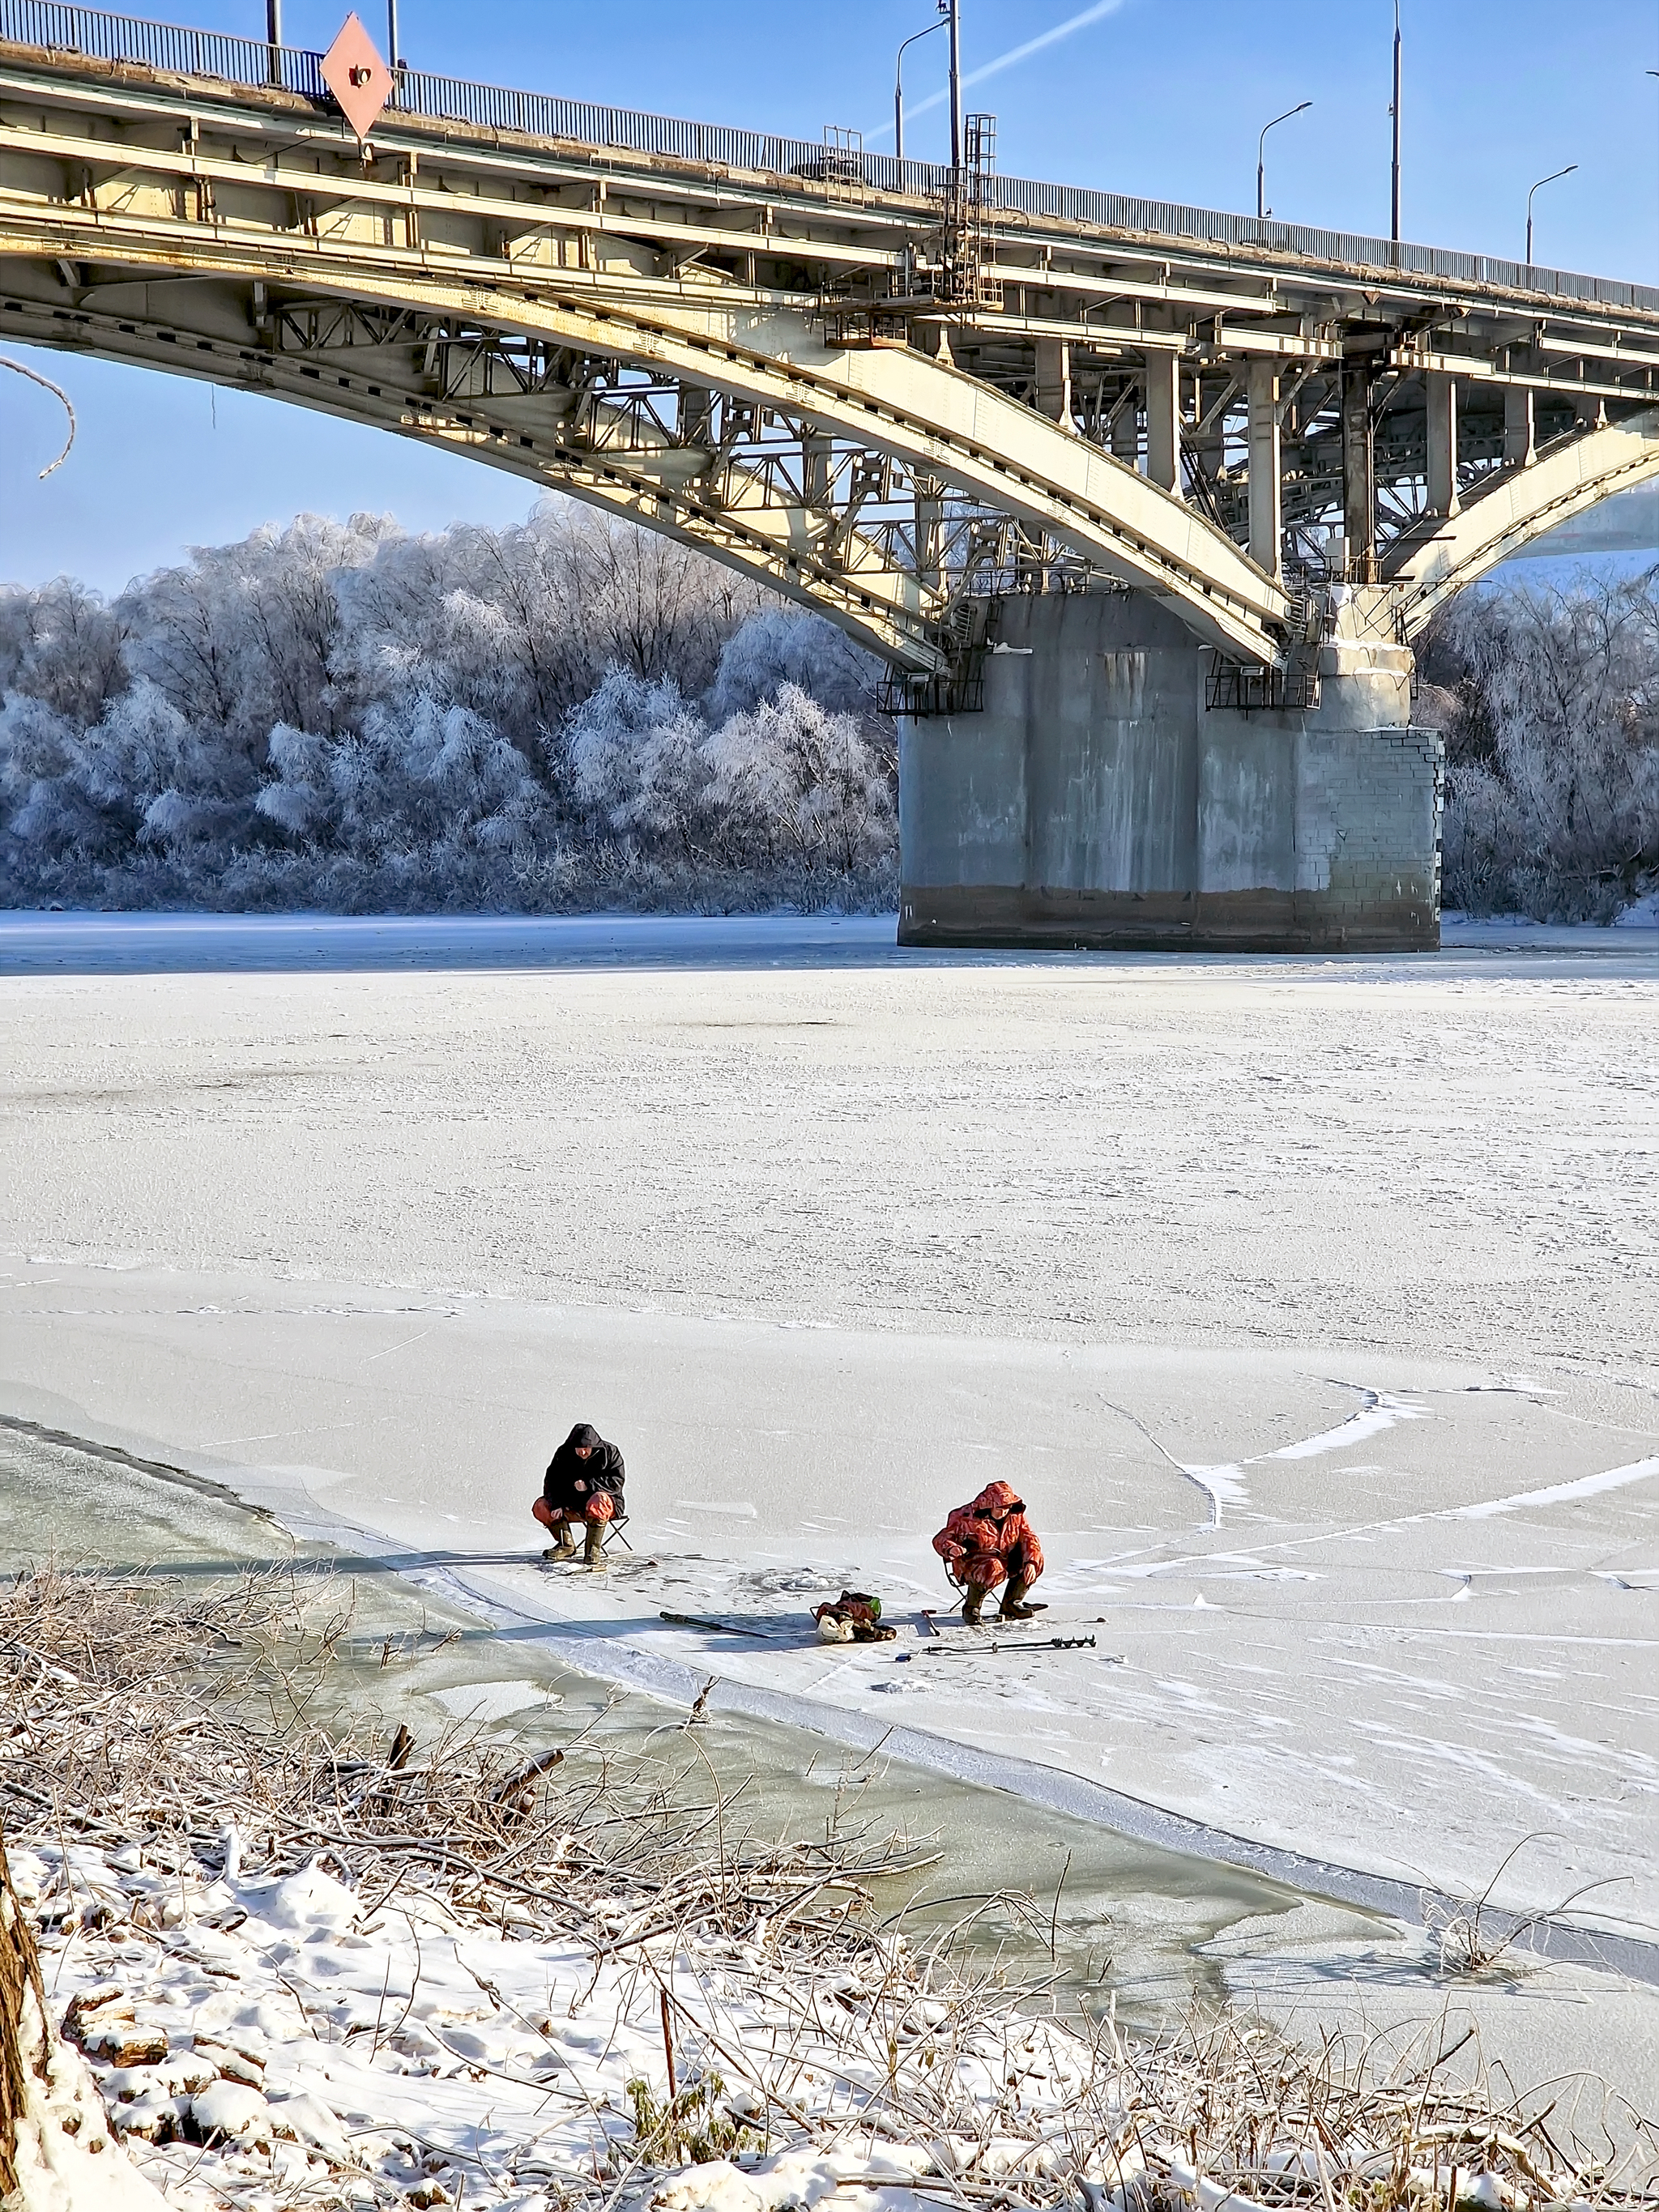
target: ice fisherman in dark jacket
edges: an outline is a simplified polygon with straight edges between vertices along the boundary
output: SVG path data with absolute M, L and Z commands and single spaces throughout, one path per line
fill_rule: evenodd
M 556 1543 L 544 1553 L 545 1559 L 567 1559 L 574 1556 L 574 1528 L 578 1521 L 586 1524 L 585 1564 L 592 1568 L 604 1568 L 604 1528 L 621 1511 L 625 1479 L 624 1462 L 618 1448 L 603 1439 L 589 1423 L 577 1423 L 553 1455 L 544 1477 L 543 1495 L 532 1507 L 535 1517 L 556 1534 Z

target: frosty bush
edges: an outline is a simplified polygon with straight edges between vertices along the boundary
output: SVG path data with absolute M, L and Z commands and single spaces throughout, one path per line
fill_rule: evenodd
M 1419 708 L 1444 729 L 1449 755 L 1443 878 L 1447 904 L 1476 914 L 1523 913 L 1540 921 L 1607 922 L 1659 882 L 1659 568 L 1637 577 L 1612 581 L 1586 574 L 1569 588 L 1491 590 L 1468 592 L 1437 622 L 1423 653 L 1425 690 Z
M 6 900 L 349 908 L 890 902 L 896 892 L 896 757 L 891 725 L 872 711 L 873 664 L 822 618 L 786 610 L 684 547 L 562 503 L 547 502 L 520 528 L 408 538 L 383 518 L 298 519 L 136 583 L 111 606 L 66 579 L 37 590 L 0 590 L 0 860 Z
M 567 725 L 567 741 L 574 789 L 588 811 L 593 836 L 606 838 L 617 870 L 648 880 L 770 883 L 794 901 L 822 905 L 844 885 L 861 884 L 867 896 L 896 894 L 896 753 L 890 726 L 825 708 L 793 682 L 713 727 L 682 699 L 672 680 L 653 684 L 616 667 Z M 726 652 L 750 659 L 744 626 Z

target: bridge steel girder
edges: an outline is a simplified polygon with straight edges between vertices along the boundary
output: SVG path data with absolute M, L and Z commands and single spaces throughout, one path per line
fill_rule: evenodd
M 949 659 L 930 635 L 945 605 L 930 605 L 913 578 L 885 567 L 872 547 L 865 563 L 831 565 L 814 551 L 818 518 L 804 507 L 750 501 L 701 499 L 694 486 L 674 482 L 671 465 L 681 448 L 640 449 L 526 438 L 486 401 L 470 400 L 466 416 L 398 395 L 397 372 L 354 363 L 351 376 L 331 375 L 300 358 L 278 353 L 249 362 L 248 349 L 204 340 L 180 348 L 174 321 L 117 311 L 97 315 L 21 301 L 3 283 L 8 237 L 0 227 L 0 333 L 50 349 L 81 353 L 265 396 L 450 450 L 689 544 L 803 606 L 827 616 L 868 651 L 918 674 L 945 674 Z M 841 533 L 840 544 L 859 553 L 860 535 L 855 528 Z
M 1507 550 L 1649 471 L 1628 472 L 1595 422 L 1659 410 L 1659 306 L 1646 294 L 1441 256 L 1352 261 L 1368 242 L 1124 202 L 1122 218 L 1046 212 L 1048 187 L 994 210 L 968 303 L 946 296 L 952 247 L 945 204 L 823 165 L 748 169 L 636 145 L 573 109 L 572 138 L 389 109 L 364 147 L 325 103 L 266 83 L 267 48 L 247 82 L 0 44 L 0 334 L 219 380 L 448 447 L 688 542 L 828 617 L 901 669 L 939 676 L 975 631 L 966 604 L 990 581 L 1119 581 L 1155 599 L 1228 659 L 1285 666 L 1305 641 L 1308 593 L 1343 578 L 1330 558 L 1346 520 L 1413 627 Z M 291 358 L 257 308 L 266 289 L 280 307 L 310 299 L 425 319 L 441 342 L 562 350 L 574 386 L 462 392 L 387 352 Z M 1544 459 L 1512 482 L 1502 425 L 1524 402 Z M 691 428 L 708 392 L 750 423 L 701 452 Z M 677 395 L 653 434 L 622 387 L 629 377 Z M 1345 471 L 1341 383 L 1364 378 L 1371 393 L 1364 420 L 1350 407 Z M 1422 391 L 1446 396 L 1430 458 Z M 1279 464 L 1276 497 L 1249 477 Z
M 1169 604 L 1202 641 L 1261 664 L 1280 659 L 1287 598 L 1224 533 L 1191 507 L 1106 453 L 963 372 L 905 347 L 833 349 L 794 314 L 768 315 L 744 337 L 732 310 L 672 311 L 655 287 L 607 279 L 567 289 L 538 270 L 534 296 L 477 276 L 458 283 L 418 254 L 357 247 L 349 258 L 317 241 L 108 215 L 89 223 L 82 211 L 48 207 L 26 215 L 13 206 L 0 210 L 0 259 L 108 263 L 153 276 L 201 276 L 295 287 L 342 301 L 446 316 L 629 362 L 836 430 L 1055 539 L 1107 574 Z M 871 623 L 805 568 L 795 589 L 888 659 L 926 668 L 933 653 Z M 692 532 L 684 507 L 635 514 L 776 584 L 781 563 L 772 548 L 761 554 L 741 533 Z M 610 504 L 605 487 L 562 471 L 561 489 Z M 477 456 L 533 475 L 520 456 L 484 449 Z M 374 420 L 371 410 L 331 398 L 329 412 Z M 100 350 L 95 321 L 82 325 L 82 348 Z M 787 349 L 769 353 L 762 333 Z
M 1454 516 L 1428 515 L 1416 528 L 1395 540 L 1383 567 L 1383 580 L 1393 586 L 1407 638 L 1415 641 L 1445 602 L 1546 531 L 1568 521 L 1610 495 L 1659 477 L 1659 408 L 1621 422 L 1563 440 L 1526 465 L 1502 470 L 1463 496 Z

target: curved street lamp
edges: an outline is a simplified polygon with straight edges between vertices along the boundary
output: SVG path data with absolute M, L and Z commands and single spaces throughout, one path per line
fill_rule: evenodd
M 1257 217 L 1259 221 L 1266 219 L 1265 191 L 1265 140 L 1268 131 L 1279 125 L 1310 108 L 1314 103 L 1310 100 L 1304 100 L 1296 106 L 1274 118 L 1264 126 L 1260 135 L 1257 179 Z
M 939 20 L 901 42 L 896 60 L 894 105 L 895 125 L 895 158 L 901 162 L 903 158 L 903 105 L 902 82 L 902 55 L 909 46 L 945 27 L 950 18 L 944 0 L 940 0 L 940 12 Z
M 1528 197 L 1526 233 L 1526 257 L 1525 264 L 1529 270 L 1533 265 L 1534 225 L 1533 202 L 1535 192 L 1545 185 L 1576 172 L 1578 164 L 1573 163 L 1539 180 L 1530 188 Z

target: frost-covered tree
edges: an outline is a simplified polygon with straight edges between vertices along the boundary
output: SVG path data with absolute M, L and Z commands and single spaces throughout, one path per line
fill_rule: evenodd
M 784 684 L 777 698 L 732 716 L 705 739 L 702 750 L 712 773 L 704 803 L 725 825 L 727 840 L 749 865 L 769 868 L 781 862 L 810 878 L 873 878 L 887 868 L 896 846 L 896 761 L 891 747 L 874 744 L 854 714 L 830 712 L 793 683 Z
M 60 577 L 36 589 L 0 587 L 0 698 L 15 690 L 40 700 L 55 711 L 85 724 L 97 721 L 107 701 L 127 686 L 129 677 L 122 655 L 128 632 L 120 617 L 97 595 L 69 578 Z
M 632 669 L 615 663 L 593 693 L 570 716 L 562 737 L 575 796 L 599 835 L 615 837 L 630 860 L 652 863 L 667 855 L 691 866 L 708 854 L 703 801 L 711 775 L 702 751 L 708 730 L 671 677 L 653 681 Z
M 829 709 L 862 714 L 871 713 L 880 678 L 879 665 L 824 617 L 775 605 L 757 613 L 726 644 L 705 704 L 709 720 L 716 724 L 777 698 L 784 686 L 793 686 Z
M 532 840 L 546 811 L 545 790 L 525 757 L 487 722 L 465 707 L 444 705 L 422 692 L 410 703 L 371 708 L 362 735 L 319 736 L 280 724 L 270 735 L 268 776 L 257 794 L 257 812 L 281 830 L 324 849 L 359 854 L 414 853 L 447 842 L 508 850 Z
M 301 519 L 137 580 L 111 606 L 70 582 L 0 592 L 0 864 L 13 902 L 47 896 L 141 903 L 392 905 L 863 902 L 888 896 L 892 875 L 891 726 L 869 711 L 872 665 L 820 619 L 784 609 L 686 548 L 560 501 L 546 501 L 520 527 L 407 536 L 383 518 Z
M 681 545 L 562 502 L 544 501 L 524 525 L 501 532 L 459 527 L 439 537 L 389 540 L 369 563 L 341 577 L 337 586 L 347 613 L 346 638 L 334 661 L 339 678 L 362 701 L 417 688 L 487 716 L 523 750 L 533 753 L 616 663 L 651 681 L 671 673 L 688 694 L 701 691 L 712 678 L 726 640 L 763 604 L 763 594 Z
M 158 573 L 129 588 L 117 605 L 129 631 L 125 656 L 133 675 L 149 678 L 190 720 L 260 759 L 269 731 L 278 720 L 322 729 L 338 726 L 332 664 L 343 627 L 337 580 L 369 560 L 392 530 L 383 518 L 357 515 L 344 526 L 304 515 L 284 530 L 262 529 L 236 545 L 195 550 L 188 564 Z
M 1659 881 L 1659 568 L 1615 581 L 1586 574 L 1569 586 L 1467 592 L 1438 623 L 1425 650 L 1425 707 L 1444 730 L 1449 750 L 1444 881 L 1448 902 L 1473 912 L 1521 912 L 1547 921 L 1608 921 Z
M 6 826 L 12 837 L 55 860 L 74 855 L 109 862 L 146 842 L 164 841 L 191 806 L 229 799 L 211 751 L 200 746 L 189 726 L 154 684 L 142 678 L 112 701 L 92 728 L 79 728 L 27 694 L 10 692 L 0 709 L 0 788 L 11 800 Z

